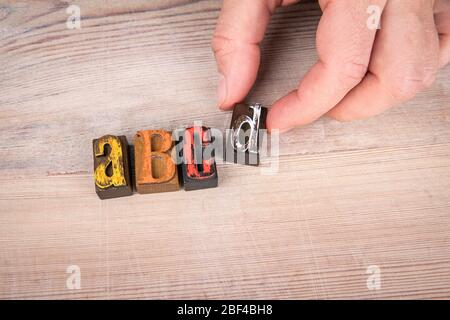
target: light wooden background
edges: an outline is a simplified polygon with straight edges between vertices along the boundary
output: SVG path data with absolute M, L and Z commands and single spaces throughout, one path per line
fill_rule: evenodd
M 0 236 L 0 298 L 159 298 L 321 298 L 450 298 L 450 67 L 441 72 L 434 86 L 411 102 L 370 120 L 344 124 L 326 119 L 281 136 L 280 172 L 274 176 L 261 175 L 260 169 L 227 164 L 219 166 L 220 187 L 202 192 L 179 192 L 100 201 L 95 194 L 92 175 L 91 140 L 104 134 L 124 134 L 130 139 L 137 130 L 155 128 L 172 129 L 202 119 L 206 125 L 223 129 L 228 127 L 231 115 L 215 108 L 216 67 L 209 45 L 221 2 L 176 0 L 170 1 L 104 1 L 78 0 L 82 13 L 82 30 L 66 29 L 67 2 L 52 0 L 32 1 L 0 0 L 0 7 Z M 315 60 L 314 37 L 320 11 L 314 2 L 281 9 L 275 16 L 263 45 L 263 64 L 258 81 L 249 99 L 270 105 L 275 99 L 292 89 Z M 68 290 L 66 267 L 77 264 L 81 269 L 81 290 Z M 377 265 L 381 271 L 381 289 L 372 291 L 367 288 L 367 267 Z

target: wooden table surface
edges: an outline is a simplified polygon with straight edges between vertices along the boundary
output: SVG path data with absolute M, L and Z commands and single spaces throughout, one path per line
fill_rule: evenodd
M 231 115 L 215 108 L 217 72 L 209 44 L 221 6 L 219 1 L 158 0 L 108 1 L 77 0 L 82 12 L 81 29 L 70 30 L 66 26 L 68 3 L 61 1 L 0 0 L 0 171 L 2 183 L 0 190 L 0 298 L 90 298 L 120 299 L 225 298 L 325 299 L 344 298 L 450 298 L 450 67 L 443 70 L 433 86 L 414 100 L 373 119 L 351 123 L 340 123 L 326 118 L 281 136 L 279 173 L 263 176 L 260 169 L 228 164 L 219 165 L 219 188 L 202 191 L 144 195 L 101 201 L 95 195 L 92 173 L 92 139 L 105 134 L 125 134 L 130 141 L 137 130 L 157 128 L 171 129 L 202 120 L 208 126 L 224 129 L 228 127 Z M 263 63 L 258 80 L 249 98 L 267 105 L 296 86 L 301 77 L 315 61 L 315 30 L 321 13 L 315 2 L 309 2 L 277 11 L 263 44 Z M 71 289 L 66 286 L 68 266 L 80 267 L 81 289 Z M 372 270 L 379 270 L 380 287 L 372 287 Z

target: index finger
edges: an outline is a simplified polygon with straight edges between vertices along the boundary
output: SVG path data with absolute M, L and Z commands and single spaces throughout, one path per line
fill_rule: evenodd
M 377 5 L 382 11 L 386 4 L 386 0 L 352 0 L 342 1 L 324 0 L 319 2 L 324 12 L 317 31 L 317 43 L 318 61 L 306 75 L 300 83 L 298 89 L 290 93 L 276 102 L 269 112 L 267 121 L 268 129 L 279 129 L 283 131 L 312 122 L 328 111 L 343 99 L 345 95 L 363 79 L 367 71 L 376 32 L 376 28 L 369 28 L 367 22 L 369 17 L 368 8 L 373 5 Z

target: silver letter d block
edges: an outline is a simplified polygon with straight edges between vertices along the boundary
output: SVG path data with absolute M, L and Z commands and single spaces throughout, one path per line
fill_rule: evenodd
M 227 134 L 226 145 L 226 161 L 239 164 L 258 166 L 259 164 L 259 151 L 264 134 L 261 130 L 266 128 L 266 123 L 267 109 L 260 104 L 244 105 L 246 104 L 237 104 L 234 108 L 230 128 Z

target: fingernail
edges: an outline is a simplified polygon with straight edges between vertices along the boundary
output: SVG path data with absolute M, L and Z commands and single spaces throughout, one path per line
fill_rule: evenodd
M 227 97 L 227 86 L 225 77 L 221 74 L 219 74 L 218 88 L 217 93 L 217 97 L 218 107 L 221 108 Z

